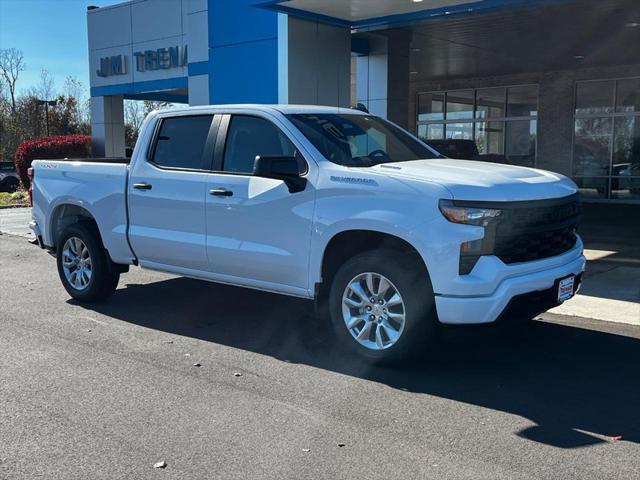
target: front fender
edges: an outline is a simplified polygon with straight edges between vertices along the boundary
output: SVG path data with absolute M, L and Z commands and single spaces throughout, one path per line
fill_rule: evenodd
M 424 238 L 429 222 L 436 219 L 444 219 L 438 208 L 439 198 L 450 198 L 450 193 L 443 187 L 436 183 L 397 178 L 384 172 L 367 169 L 346 168 L 325 162 L 319 176 L 309 264 L 309 285 L 315 285 L 321 281 L 323 257 L 328 244 L 334 236 L 345 231 L 360 230 L 386 234 L 400 238 L 414 247 L 420 254 L 428 268 Z

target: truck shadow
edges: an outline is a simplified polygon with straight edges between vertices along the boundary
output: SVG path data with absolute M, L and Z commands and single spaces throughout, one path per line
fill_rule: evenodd
M 385 384 L 398 389 L 438 396 L 526 417 L 538 425 L 518 433 L 522 438 L 562 448 L 574 448 L 603 442 L 602 436 L 623 435 L 626 441 L 640 443 L 640 339 L 540 321 L 527 323 L 518 333 L 484 328 L 449 333 L 440 347 L 415 364 L 393 369 L 373 367 L 350 357 L 347 361 L 334 345 L 326 323 L 314 320 L 311 302 L 260 292 L 218 285 L 182 278 L 175 278 L 143 285 L 131 284 L 120 288 L 108 302 L 91 306 L 95 311 L 137 325 L 260 353 L 282 360 L 305 364 Z

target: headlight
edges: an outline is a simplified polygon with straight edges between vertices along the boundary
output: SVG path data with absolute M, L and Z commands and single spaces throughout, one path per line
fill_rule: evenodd
M 461 204 L 457 205 L 451 200 L 443 199 L 439 201 L 439 209 L 447 220 L 454 223 L 466 224 L 480 226 L 486 226 L 492 220 L 498 217 L 503 212 L 498 209 L 467 206 Z

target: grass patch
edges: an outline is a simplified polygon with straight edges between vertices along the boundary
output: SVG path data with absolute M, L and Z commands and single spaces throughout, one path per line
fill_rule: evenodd
M 0 207 L 5 206 L 29 206 L 29 199 L 28 192 L 23 190 L 19 190 L 13 193 L 0 192 Z

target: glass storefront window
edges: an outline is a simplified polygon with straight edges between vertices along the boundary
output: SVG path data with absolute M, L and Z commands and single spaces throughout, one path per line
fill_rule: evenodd
M 640 78 L 635 79 L 630 79 L 618 80 L 616 90 L 616 112 L 635 113 L 640 112 Z
M 578 82 L 576 88 L 576 109 L 573 154 L 573 175 L 585 198 L 596 198 L 639 201 L 640 197 L 640 78 L 614 80 Z
M 613 157 L 612 164 L 611 194 L 612 198 L 636 200 L 640 199 L 640 116 L 623 116 L 615 118 L 614 127 Z M 640 94 L 640 84 L 639 89 L 637 93 Z
M 444 137 L 444 131 L 445 129 L 444 124 L 424 124 L 418 126 L 418 137 L 423 140 L 442 140 Z
M 467 140 L 473 139 L 473 125 L 470 121 L 466 123 L 450 123 L 446 125 L 445 136 L 446 139 Z
M 527 117 L 537 115 L 538 103 L 538 87 L 535 85 L 527 85 L 523 86 L 508 87 L 507 91 L 507 117 Z
M 613 157 L 613 166 L 624 164 L 634 165 L 638 169 L 640 169 L 640 116 L 615 117 L 615 133 Z
M 506 123 L 506 128 L 505 155 L 507 163 L 516 165 L 532 167 L 535 165 L 536 151 L 536 134 L 537 126 L 536 121 L 526 120 L 519 120 Z
M 446 118 L 449 120 L 453 120 L 472 119 L 474 110 L 474 90 L 461 90 L 457 91 L 447 92 L 446 97 Z
M 611 198 L 621 200 L 640 200 L 640 176 L 621 176 L 619 177 L 612 177 L 611 182 Z
M 598 178 L 590 177 L 584 177 L 580 178 L 575 178 L 574 180 L 579 189 L 583 199 L 603 199 L 607 198 L 607 195 L 609 179 L 602 177 Z
M 499 87 L 495 88 L 478 89 L 476 92 L 476 109 L 475 118 L 479 119 L 492 118 L 501 118 L 505 116 L 505 88 Z
M 581 82 L 577 84 L 576 103 L 576 115 L 596 115 L 605 114 L 613 112 L 613 98 L 615 81 L 611 80 L 605 81 L 597 81 Z
M 573 168 L 573 175 L 578 176 L 609 176 L 609 169 L 611 152 L 612 130 L 613 123 L 611 118 L 606 117 L 604 118 L 588 118 L 576 120 L 575 129 L 575 136 L 573 152 L 574 157 Z
M 444 120 L 444 113 L 445 93 L 427 93 L 419 95 L 418 102 L 418 120 L 423 121 Z
M 422 93 L 418 95 L 417 133 L 420 138 L 431 141 L 433 146 L 444 154 L 453 158 L 468 159 L 477 159 L 494 162 L 533 166 L 536 162 L 536 140 L 538 97 L 538 85 L 523 85 L 510 87 L 490 87 L 486 88 Z
M 504 122 L 500 121 L 494 122 L 482 122 L 476 123 L 475 130 L 475 142 L 480 156 L 479 158 L 483 160 L 501 163 L 505 162 L 504 151 Z

